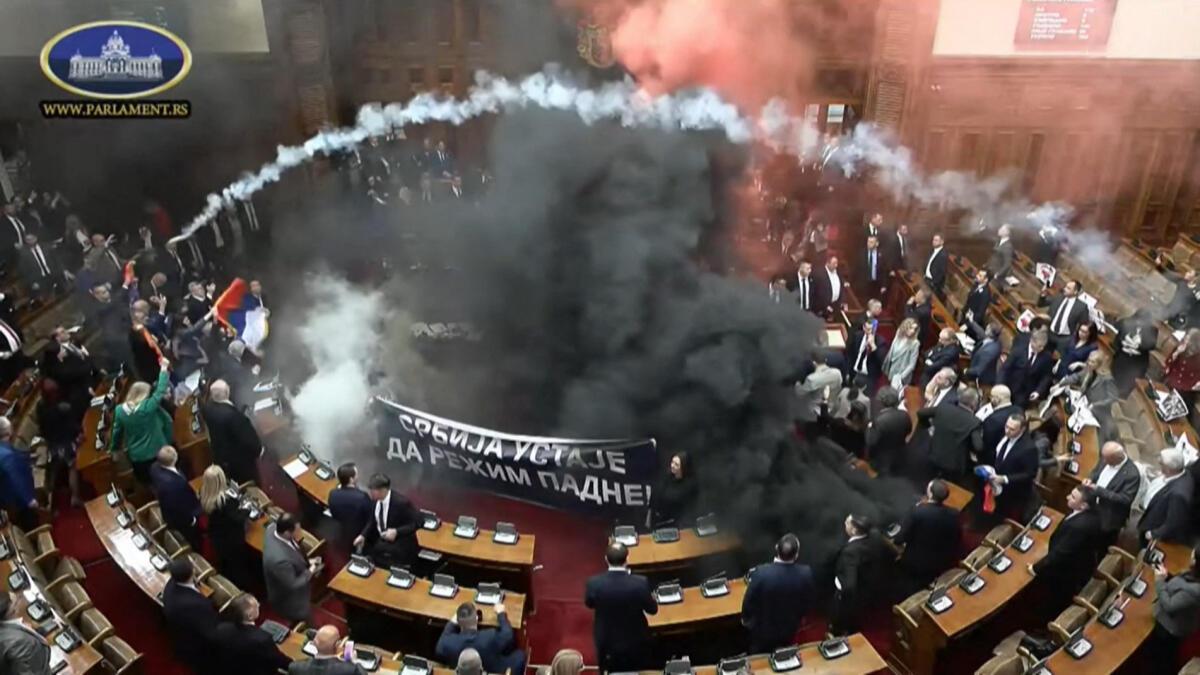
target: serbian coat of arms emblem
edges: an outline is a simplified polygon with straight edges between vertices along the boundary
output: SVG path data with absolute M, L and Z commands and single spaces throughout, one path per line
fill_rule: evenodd
M 610 31 L 608 27 L 597 23 L 591 17 L 578 21 L 578 38 L 577 49 L 580 56 L 593 67 L 600 68 L 609 68 L 615 63 Z

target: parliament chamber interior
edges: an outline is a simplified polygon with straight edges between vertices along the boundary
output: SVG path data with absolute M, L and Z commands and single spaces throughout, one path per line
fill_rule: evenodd
M 1191 0 L 212 0 L 8 0 L 0 12 L 0 547 L 0 674 L 577 675 L 583 671 L 680 675 L 1200 673 L 1200 5 Z

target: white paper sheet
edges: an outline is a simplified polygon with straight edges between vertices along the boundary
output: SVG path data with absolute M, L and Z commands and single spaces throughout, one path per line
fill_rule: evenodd
M 283 468 L 290 478 L 295 479 L 307 472 L 310 468 L 305 463 L 297 458 L 284 465 Z

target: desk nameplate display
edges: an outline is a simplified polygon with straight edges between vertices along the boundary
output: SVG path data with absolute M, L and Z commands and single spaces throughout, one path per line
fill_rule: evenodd
M 777 650 L 770 655 L 769 662 L 771 667 L 774 672 L 786 672 L 801 668 L 803 664 L 800 655 L 798 647 L 793 646 Z
M 445 574 L 434 574 L 429 594 L 435 597 L 446 598 L 454 598 L 458 591 L 458 587 L 453 577 Z
M 848 655 L 851 651 L 848 640 L 842 638 L 823 641 L 818 647 L 819 653 L 827 660 L 833 660 Z
M 358 555 L 352 555 L 350 561 L 346 569 L 353 575 L 363 578 L 371 577 L 374 572 L 374 566 L 372 562 L 364 556 Z
M 1025 553 L 1032 549 L 1035 542 L 1028 534 L 1021 534 L 1013 544 L 1013 546 L 1018 552 Z
M 1006 572 L 1012 565 L 1012 559 L 1002 553 L 992 558 L 988 565 L 990 569 L 999 574 Z
M 973 595 L 977 593 L 985 587 L 986 583 L 978 574 L 974 573 L 965 576 L 958 584 L 966 593 Z
M 1033 522 L 1033 527 L 1039 531 L 1045 531 L 1049 528 L 1053 521 L 1049 515 L 1042 513 L 1037 516 Z
M 409 570 L 402 568 L 394 567 L 390 569 L 390 574 L 386 582 L 388 586 L 396 588 L 405 589 L 412 588 L 415 582 L 415 577 Z
M 950 609 L 954 604 L 953 599 L 943 593 L 935 597 L 931 597 L 925 604 L 934 614 L 940 614 Z
M 660 528 L 653 531 L 652 538 L 655 543 L 672 543 L 680 541 L 680 533 L 678 528 Z
M 729 594 L 730 590 L 726 578 L 722 576 L 714 578 L 704 581 L 701 587 L 701 595 L 706 598 L 712 598 L 721 597 Z
M 467 539 L 473 539 L 477 537 L 479 532 L 478 526 L 476 518 L 468 516 L 460 516 L 453 532 L 454 536 Z
M 670 583 L 658 586 L 654 592 L 655 598 L 659 604 L 676 604 L 683 602 L 683 595 L 681 586 L 677 583 Z
M 613 537 L 614 541 L 627 547 L 632 547 L 637 545 L 639 540 L 635 527 L 631 526 L 618 526 L 614 528 Z
M 502 522 L 498 522 L 493 537 L 493 541 L 499 544 L 506 545 L 515 545 L 519 539 L 519 535 L 515 527 L 512 523 Z

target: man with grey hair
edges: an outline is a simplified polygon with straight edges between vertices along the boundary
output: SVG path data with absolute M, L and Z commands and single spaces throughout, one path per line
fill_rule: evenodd
M 469 648 L 461 652 L 458 658 L 455 670 L 455 675 L 483 675 L 483 669 L 481 657 L 475 649 Z
M 39 675 L 50 673 L 50 649 L 48 643 L 33 630 L 25 626 L 17 609 L 17 599 L 6 589 L 0 589 L 0 666 L 5 667 L 4 673 Z
M 922 384 L 928 384 L 934 375 L 944 368 L 955 369 L 958 364 L 961 348 L 954 330 L 950 328 L 943 328 L 939 333 L 938 342 L 927 354 L 923 362 L 924 368 L 922 379 Z
M 202 407 L 201 413 L 208 432 L 213 461 L 223 469 L 230 480 L 237 483 L 248 481 L 258 482 L 257 460 L 263 451 L 263 444 L 250 419 L 230 401 L 230 386 L 226 381 L 218 379 L 210 385 L 209 398 Z
M 1143 500 L 1143 513 L 1138 522 L 1139 543 L 1143 546 L 1151 540 L 1187 543 L 1189 534 L 1194 488 L 1192 477 L 1185 472 L 1185 459 L 1183 453 L 1175 448 L 1162 449 L 1159 457 L 1160 477 L 1150 483 Z
M 1005 282 L 1005 278 L 1011 275 L 1014 257 L 1014 250 L 1011 238 L 1011 226 L 1007 223 L 1001 225 L 998 231 L 998 241 L 992 252 L 986 267 L 997 284 L 1002 287 Z
M 954 405 L 957 400 L 957 376 L 953 368 L 943 368 L 937 372 L 929 379 L 924 391 L 926 407 L 936 407 L 943 404 Z
M 12 445 L 13 426 L 6 417 L 0 417 L 0 507 L 7 508 L 19 526 L 28 530 L 36 525 L 36 510 L 38 505 L 29 453 L 19 450 Z
M 1083 481 L 1083 486 L 1093 491 L 1097 501 L 1097 513 L 1100 519 L 1102 538 L 1105 546 L 1113 545 L 1129 517 L 1132 506 L 1141 484 L 1141 476 L 1134 462 L 1130 461 L 1123 446 L 1119 442 L 1109 441 L 1102 446 L 1100 452 L 1101 461 L 1093 470 L 1088 478 Z

